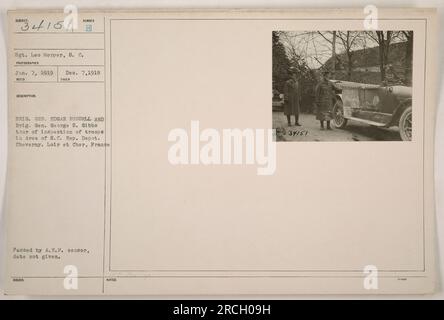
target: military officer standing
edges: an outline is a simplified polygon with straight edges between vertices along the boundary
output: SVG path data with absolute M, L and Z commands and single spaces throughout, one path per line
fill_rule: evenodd
M 299 118 L 301 95 L 301 89 L 296 70 L 291 68 L 290 72 L 292 77 L 288 80 L 287 80 L 284 86 L 284 114 L 287 116 L 288 126 L 291 126 L 291 116 L 294 115 L 295 117 L 295 126 L 300 126 L 299 122 Z
M 324 70 L 321 76 L 320 81 L 316 87 L 315 92 L 315 98 L 317 110 L 316 119 L 320 121 L 321 130 L 324 130 L 324 120 L 327 126 L 327 130 L 331 130 L 330 122 L 333 118 L 332 111 L 335 92 L 336 87 L 329 81 L 330 73 L 328 70 Z

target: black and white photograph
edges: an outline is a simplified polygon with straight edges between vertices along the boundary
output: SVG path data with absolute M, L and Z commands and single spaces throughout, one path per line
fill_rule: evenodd
M 405 30 L 395 31 L 273 31 L 272 36 L 272 57 L 273 61 L 272 80 L 272 125 L 276 132 L 276 141 L 411 141 L 413 137 L 412 95 L 413 31 Z

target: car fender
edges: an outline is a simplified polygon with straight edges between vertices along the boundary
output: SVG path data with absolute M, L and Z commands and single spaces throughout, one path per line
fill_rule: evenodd
M 411 107 L 412 103 L 412 98 L 410 97 L 411 98 L 407 98 L 400 100 L 400 101 L 394 112 L 391 120 L 389 124 L 389 126 L 397 125 L 400 117 L 403 112 L 406 108 Z
M 350 108 L 348 108 L 343 105 L 343 114 L 344 118 L 349 119 L 350 115 L 351 117 L 350 111 L 351 113 Z M 335 103 L 338 100 L 340 100 L 343 104 L 342 93 L 336 93 L 335 96 Z

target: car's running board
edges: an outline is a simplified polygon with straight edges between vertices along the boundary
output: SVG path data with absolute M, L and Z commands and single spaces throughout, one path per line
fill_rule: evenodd
M 365 123 L 369 125 L 380 127 L 386 127 L 386 124 L 382 123 L 376 122 L 369 120 L 353 117 L 348 117 L 348 119 L 360 122 Z

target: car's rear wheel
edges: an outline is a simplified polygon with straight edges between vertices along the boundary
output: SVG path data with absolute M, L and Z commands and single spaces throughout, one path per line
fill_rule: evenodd
M 399 120 L 399 126 L 400 136 L 403 141 L 411 141 L 412 139 L 412 107 L 407 107 L 403 112 Z
M 338 128 L 344 128 L 347 124 L 347 120 L 344 116 L 343 105 L 342 100 L 338 99 L 337 99 L 334 105 L 333 110 L 333 121 L 334 125 Z

